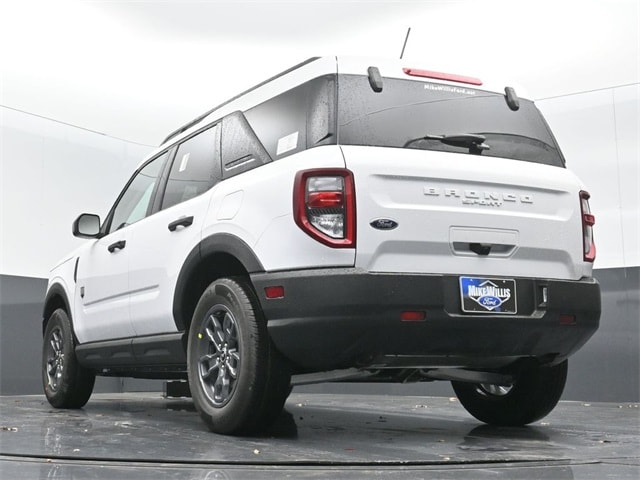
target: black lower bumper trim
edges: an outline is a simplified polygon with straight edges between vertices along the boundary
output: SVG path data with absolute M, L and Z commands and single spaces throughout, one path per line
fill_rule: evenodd
M 403 365 L 419 367 L 450 366 L 473 368 L 498 368 L 525 357 L 560 360 L 574 353 L 589 339 L 598 328 L 601 309 L 599 284 L 591 278 L 573 281 L 516 278 L 518 311 L 516 315 L 482 314 L 469 314 L 462 312 L 458 276 L 445 275 L 373 274 L 354 269 L 327 269 L 258 274 L 252 276 L 273 342 L 280 351 L 302 370 L 310 370 L 373 366 L 380 368 Z M 267 299 L 264 289 L 270 286 L 283 286 L 285 293 L 283 298 Z M 403 321 L 400 314 L 407 311 L 425 312 L 424 318 L 419 321 Z M 541 294 L 546 286 L 546 302 Z

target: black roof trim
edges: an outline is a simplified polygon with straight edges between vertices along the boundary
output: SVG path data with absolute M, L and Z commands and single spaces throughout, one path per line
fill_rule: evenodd
M 228 100 L 218 105 L 172 132 L 163 140 L 162 145 L 171 139 L 192 127 L 201 121 L 216 110 L 222 107 L 248 93 L 278 78 L 317 60 L 322 57 L 312 57 L 308 59 L 252 87 L 242 92 Z

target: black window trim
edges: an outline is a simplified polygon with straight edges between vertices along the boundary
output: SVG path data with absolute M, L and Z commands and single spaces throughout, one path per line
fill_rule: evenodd
M 161 210 L 161 206 L 169 176 L 179 145 L 179 143 L 175 143 L 170 148 L 168 157 L 159 177 L 159 180 L 155 190 L 153 200 L 150 204 L 150 209 L 148 212 L 148 216 L 155 214 Z
M 220 121 L 219 136 L 219 152 L 222 180 L 226 180 L 237 175 L 269 163 L 275 161 L 271 156 L 251 125 L 245 115 L 244 111 L 237 110 L 224 116 Z M 225 164 L 226 156 L 225 148 L 231 144 L 223 138 L 223 134 L 227 129 L 230 122 L 236 122 L 235 128 L 241 128 L 245 136 L 245 142 L 253 142 L 255 148 L 249 156 L 253 157 L 253 161 L 246 164 L 250 168 L 241 168 L 246 165 L 242 163 L 243 158 L 234 158 L 230 162 Z M 240 165 L 233 165 L 234 163 L 240 161 Z

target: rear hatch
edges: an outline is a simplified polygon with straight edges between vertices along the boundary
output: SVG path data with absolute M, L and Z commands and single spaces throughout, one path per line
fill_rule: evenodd
M 580 217 L 579 183 L 571 172 L 559 168 L 492 158 L 477 158 L 441 152 L 424 152 L 352 146 L 343 148 L 347 166 L 354 173 L 357 211 L 357 239 L 356 266 L 372 272 L 403 272 L 507 276 L 570 279 L 578 279 L 587 274 L 582 257 L 582 229 Z
M 338 137 L 348 169 L 354 173 L 357 215 L 357 239 L 356 266 L 371 272 L 395 272 L 572 279 L 590 275 L 591 265 L 583 260 L 583 231 L 579 180 L 567 170 L 557 145 L 543 118 L 532 102 L 520 99 L 508 103 L 505 94 L 430 80 L 383 78 L 382 92 L 373 91 L 366 76 L 339 75 Z

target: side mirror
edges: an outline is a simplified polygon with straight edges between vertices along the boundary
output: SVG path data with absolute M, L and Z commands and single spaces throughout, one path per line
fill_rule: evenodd
M 100 233 L 100 219 L 99 215 L 83 213 L 73 222 L 72 231 L 74 236 L 82 238 L 97 238 Z

